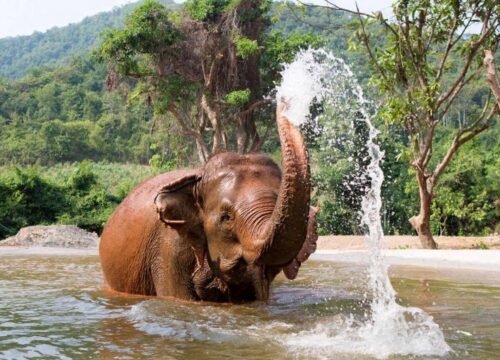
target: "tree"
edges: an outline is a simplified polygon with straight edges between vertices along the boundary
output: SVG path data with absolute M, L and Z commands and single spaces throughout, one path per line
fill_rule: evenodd
M 302 48 L 318 37 L 296 36 L 280 48 L 274 46 L 271 53 L 266 53 L 266 45 L 276 45 L 277 40 L 286 41 L 282 35 L 276 33 L 268 40 L 264 31 L 270 23 L 266 15 L 272 2 L 265 0 L 237 1 L 223 0 L 191 0 L 186 2 L 182 12 L 172 14 L 159 3 L 148 0 L 134 10 L 126 20 L 125 28 L 108 32 L 98 51 L 98 56 L 110 65 L 108 83 L 112 89 L 123 79 L 134 79 L 132 97 L 143 99 L 153 107 L 157 118 L 164 118 L 168 115 L 174 118 L 182 134 L 188 136 L 195 142 L 200 162 L 205 162 L 212 153 L 227 150 L 236 150 L 240 153 L 260 150 L 265 138 L 258 133 L 256 111 L 270 101 L 263 98 L 263 89 L 279 75 L 273 60 L 285 50 Z M 269 116 L 264 121 L 268 130 L 272 123 Z
M 258 65 L 259 40 L 265 25 L 265 1 L 192 0 L 187 2 L 183 13 L 171 13 L 160 4 L 153 1 L 146 1 L 127 17 L 125 28 L 108 32 L 99 50 L 101 58 L 107 61 L 111 66 L 109 82 L 112 86 L 117 84 L 117 75 L 139 80 L 132 96 L 141 96 L 151 103 L 158 115 L 170 114 L 175 118 L 183 132 L 195 141 L 201 163 L 206 161 L 210 153 L 228 148 L 227 124 L 222 121 L 222 114 L 227 107 L 232 106 L 242 109 L 238 118 L 237 142 L 239 151 L 244 152 L 257 146 L 259 139 L 251 114 L 260 95 L 260 81 Z M 211 131 L 211 148 L 207 135 Z
M 369 57 L 374 70 L 371 81 L 387 97 L 379 115 L 388 123 L 404 128 L 410 142 L 407 157 L 414 171 L 419 190 L 420 206 L 419 214 L 410 218 L 410 223 L 417 232 L 423 247 L 436 248 L 430 225 L 432 202 L 440 179 L 460 147 L 490 127 L 495 116 L 499 114 L 498 81 L 496 77 L 493 54 L 497 51 L 500 35 L 500 3 L 493 0 L 446 0 L 442 1 L 420 0 L 399 0 L 393 6 L 394 20 L 386 20 L 381 13 L 369 14 L 344 9 L 328 1 L 331 10 L 352 12 L 360 20 L 351 48 L 361 45 Z M 486 55 L 487 77 L 497 101 L 491 101 L 491 93 L 482 98 L 482 110 L 473 114 L 473 120 L 456 129 L 443 156 L 438 158 L 433 150 L 436 146 L 436 133 L 461 93 L 484 76 L 483 59 L 484 50 Z M 473 26 L 480 27 L 475 33 Z

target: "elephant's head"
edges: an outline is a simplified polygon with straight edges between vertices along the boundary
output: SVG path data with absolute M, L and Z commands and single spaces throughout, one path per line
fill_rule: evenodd
M 315 212 L 310 209 L 310 180 L 307 150 L 300 132 L 282 113 L 283 104 L 279 104 L 277 112 L 277 120 L 282 152 L 282 172 L 274 161 L 266 156 L 255 154 L 242 155 L 233 153 L 223 153 L 213 156 L 205 166 L 166 186 L 158 193 L 155 203 L 160 219 L 167 225 L 175 228 L 190 241 L 197 258 L 197 266 L 194 272 L 210 269 L 218 281 L 218 287 L 223 287 L 231 301 L 259 299 L 267 301 L 270 282 L 282 268 L 290 279 L 295 277 L 299 266 L 315 248 L 316 239 L 315 224 Z

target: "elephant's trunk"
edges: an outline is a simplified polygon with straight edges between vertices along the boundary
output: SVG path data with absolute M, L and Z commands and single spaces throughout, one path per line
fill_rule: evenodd
M 261 238 L 264 242 L 259 260 L 260 263 L 273 266 L 281 266 L 287 264 L 297 255 L 303 244 L 306 237 L 310 198 L 310 174 L 307 149 L 300 131 L 296 126 L 292 124 L 284 114 L 287 105 L 282 98 L 277 107 L 277 125 L 281 144 L 282 162 L 282 177 L 279 195 L 271 218 Z

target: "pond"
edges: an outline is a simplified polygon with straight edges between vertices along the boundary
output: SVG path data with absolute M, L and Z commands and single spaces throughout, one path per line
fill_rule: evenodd
M 102 291 L 103 282 L 98 257 L 84 256 L 22 255 L 18 256 L 0 256 L 0 358 L 13 359 L 38 357 L 63 359 L 112 358 L 217 359 L 288 359 L 292 358 L 371 359 L 370 355 L 361 353 L 338 335 L 345 331 L 347 323 L 362 322 L 369 311 L 369 301 L 366 297 L 366 269 L 361 265 L 308 260 L 295 281 L 291 282 L 280 276 L 273 284 L 272 294 L 269 304 L 228 305 L 188 303 L 173 300 L 130 296 Z M 469 276 L 468 283 L 459 281 L 456 271 L 444 275 L 440 281 L 439 272 L 416 268 L 412 269 L 400 267 L 391 270 L 393 283 L 401 304 L 420 307 L 430 314 L 443 330 L 447 342 L 453 350 L 444 359 L 491 359 L 500 354 L 500 287 L 498 283 L 482 284 Z M 423 357 L 393 355 L 390 359 L 427 359 Z M 481 273 L 475 278 L 488 277 L 488 273 Z

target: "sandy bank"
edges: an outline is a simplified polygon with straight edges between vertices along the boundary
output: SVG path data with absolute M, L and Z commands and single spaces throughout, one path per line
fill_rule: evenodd
M 46 256 L 50 255 L 59 256 L 98 256 L 98 249 L 96 248 L 85 249 L 73 248 L 49 247 L 32 247 L 10 246 L 0 246 L 0 256 L 30 256 L 35 255 Z
M 438 245 L 439 249 L 478 249 L 482 246 L 491 249 L 500 249 L 500 235 L 492 235 L 490 236 L 436 236 L 435 239 Z M 328 249 L 347 250 L 360 250 L 365 249 L 364 236 L 336 235 L 330 235 L 328 236 L 320 236 L 318 240 L 318 249 L 324 250 Z M 384 248 L 393 249 L 422 249 L 418 236 L 398 235 L 386 236 Z
M 35 226 L 30 226 L 20 229 L 16 235 L 0 241 L 0 246 L 27 247 L 35 247 L 40 248 L 44 247 L 55 248 L 75 248 L 86 249 L 97 248 L 99 244 L 99 236 L 95 233 L 86 231 L 74 225 L 37 225 Z
M 390 265 L 405 265 L 440 268 L 457 269 L 484 270 L 496 272 L 500 279 L 500 250 L 423 250 L 419 250 L 384 250 L 383 253 Z M 317 260 L 337 262 L 368 263 L 368 253 L 363 250 L 318 250 L 311 258 Z

